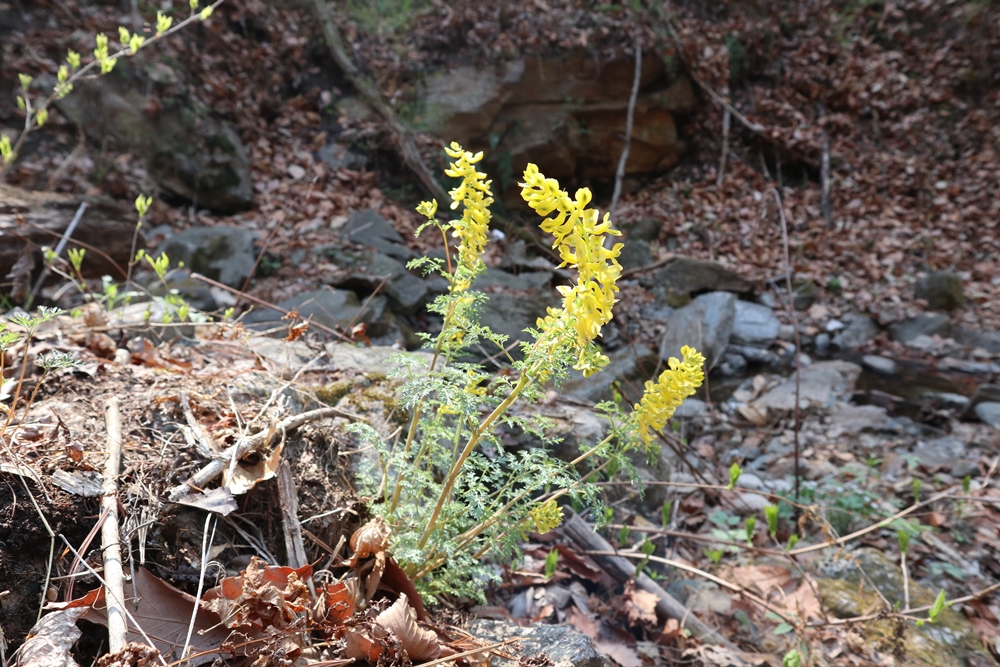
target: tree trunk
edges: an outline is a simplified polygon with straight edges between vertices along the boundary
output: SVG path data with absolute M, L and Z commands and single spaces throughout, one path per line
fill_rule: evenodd
M 120 203 L 104 197 L 85 197 L 46 192 L 35 192 L 0 183 L 0 293 L 7 294 L 12 281 L 7 276 L 28 248 L 34 260 L 34 276 L 42 269 L 42 246 L 55 247 L 71 221 L 81 202 L 86 201 L 88 206 L 66 247 L 87 248 L 81 271 L 85 277 L 98 277 L 109 274 L 115 280 L 124 279 L 137 219 L 135 211 Z M 137 242 L 137 248 L 146 248 L 141 233 Z

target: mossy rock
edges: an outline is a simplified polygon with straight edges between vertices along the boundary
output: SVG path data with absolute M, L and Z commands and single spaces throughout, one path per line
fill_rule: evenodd
M 910 621 L 888 618 L 860 623 L 856 626 L 873 650 L 894 654 L 897 667 L 993 667 L 997 664 L 985 650 L 968 620 L 961 613 L 949 608 L 943 611 L 936 623 L 925 623 L 919 627 Z M 902 574 L 897 564 L 887 559 L 882 553 L 872 549 L 861 549 L 849 555 L 836 557 L 820 565 L 816 582 L 824 608 L 838 618 L 849 618 L 875 613 L 886 608 L 882 595 L 892 605 L 903 606 L 903 585 Z M 910 581 L 910 606 L 931 605 L 936 597 L 936 593 Z

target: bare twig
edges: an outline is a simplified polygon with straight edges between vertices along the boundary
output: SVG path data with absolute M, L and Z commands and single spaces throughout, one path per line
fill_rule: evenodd
M 901 550 L 901 567 L 903 580 L 904 598 L 904 609 L 909 609 L 910 605 L 909 577 L 906 554 L 906 550 Z
M 821 209 L 827 228 L 831 228 L 833 225 L 832 211 L 830 197 L 831 182 L 830 177 L 830 143 L 829 136 L 825 127 L 822 127 L 822 148 L 821 171 Z
M 720 161 L 716 182 L 717 189 L 721 189 L 723 183 L 728 154 L 729 144 L 729 136 L 731 120 L 731 110 L 727 107 L 724 108 L 722 128 L 722 145 Z
M 402 158 L 407 166 L 414 174 L 429 194 L 436 198 L 440 203 L 450 199 L 444 189 L 434 177 L 421 156 L 411 135 L 399 119 L 397 115 L 378 90 L 363 74 L 349 56 L 343 40 L 334 20 L 328 0 L 312 0 L 317 15 L 321 22 L 326 43 L 339 67 L 354 87 L 383 118 L 389 126 L 395 138 Z
M 209 455 L 219 453 L 220 449 L 218 445 L 210 435 L 206 433 L 194 415 L 186 392 L 182 389 L 179 394 L 182 407 L 188 426 L 194 434 L 204 451 Z
M 102 529 L 103 564 L 105 579 L 108 627 L 109 633 L 109 652 L 115 654 L 121 651 L 128 643 L 128 632 L 127 611 L 124 607 L 124 582 L 119 533 L 118 498 L 118 476 L 121 468 L 122 446 L 122 435 L 120 409 L 120 402 L 116 396 L 107 401 L 105 408 L 105 422 L 107 433 L 107 446 L 108 454 L 104 471 L 102 509 L 106 516 Z
M 79 206 L 69 225 L 64 232 L 54 251 L 56 257 L 60 256 L 79 223 L 88 206 L 87 202 L 83 201 Z M 24 306 L 25 310 L 30 310 L 32 304 L 35 297 L 40 290 L 49 274 L 48 264 L 45 264 L 28 297 Z
M 794 480 L 796 501 L 800 496 L 800 449 L 799 434 L 801 425 L 800 404 L 801 366 L 801 346 L 797 315 L 794 303 L 794 296 L 791 277 L 793 268 L 790 262 L 789 244 L 786 218 L 780 196 L 776 188 L 772 187 L 770 191 L 773 195 L 778 209 L 782 232 L 784 261 L 786 268 L 785 276 L 787 296 L 786 307 L 794 329 L 795 343 L 795 394 L 794 417 Z
M 256 304 L 286 315 L 292 312 L 262 300 L 196 273 L 192 273 L 191 278 L 233 293 L 244 299 Z M 310 327 L 311 326 L 331 334 L 345 342 L 352 343 L 356 343 L 352 339 L 340 332 L 314 321 L 309 321 Z
M 298 516 L 298 508 L 296 484 L 289 464 L 287 460 L 282 460 L 277 471 L 277 480 L 282 521 L 288 564 L 292 567 L 297 569 L 309 564 L 305 551 L 302 529 Z M 313 584 L 310 578 L 307 583 L 312 590 Z
M 621 275 L 621 279 L 629 278 L 635 275 L 651 271 L 671 263 L 676 259 L 676 255 L 673 253 L 668 253 L 665 257 L 650 264 L 623 271 Z
M 341 417 L 354 421 L 362 421 L 361 417 L 335 407 L 324 407 L 287 418 L 267 429 L 243 439 L 225 450 L 220 458 L 210 462 L 187 481 L 170 489 L 167 494 L 169 499 L 174 502 L 196 488 L 200 488 L 220 475 L 226 468 L 230 461 L 237 461 L 252 452 L 269 445 L 279 433 L 291 430 L 310 422 L 333 417 Z
M 622 557 L 638 560 L 647 560 L 663 564 L 696 575 L 743 596 L 767 610 L 777 615 L 783 620 L 794 625 L 794 619 L 788 616 L 785 612 L 743 587 L 716 576 L 708 572 L 679 561 L 645 554 L 617 551 L 584 551 L 589 555 Z
M 627 110 L 626 125 L 623 148 L 617 168 L 612 198 L 609 209 L 609 216 L 613 221 L 621 191 L 631 144 L 635 107 L 640 85 L 642 64 L 642 44 L 641 37 L 637 34 L 634 40 L 635 62 L 633 82 Z
M 215 529 L 217 521 L 213 523 L 213 515 L 207 512 L 203 532 L 203 542 L 201 554 L 201 563 L 199 579 L 196 594 L 185 642 L 181 654 L 182 657 L 187 657 L 200 605 L 199 601 L 201 600 L 211 547 L 214 540 Z M 211 525 L 211 536 L 209 536 L 209 526 Z M 192 657 L 188 657 L 188 666 Z

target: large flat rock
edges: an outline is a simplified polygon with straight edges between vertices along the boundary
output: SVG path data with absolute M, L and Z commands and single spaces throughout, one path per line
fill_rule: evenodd
M 817 408 L 822 409 L 830 408 L 837 402 L 850 397 L 862 368 L 855 363 L 839 360 L 816 362 L 801 370 L 799 393 L 799 409 Z M 793 410 L 795 406 L 796 383 L 794 373 L 787 380 L 749 404 L 762 412 L 778 413 Z

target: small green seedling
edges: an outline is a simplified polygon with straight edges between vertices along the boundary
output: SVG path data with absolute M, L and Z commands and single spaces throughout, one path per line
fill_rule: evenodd
M 732 490 L 735 486 L 737 482 L 743 471 L 737 462 L 734 461 L 731 466 L 729 470 L 729 482 L 727 490 Z
M 779 509 L 779 505 L 767 505 L 764 510 L 768 527 L 768 532 L 772 539 L 776 539 L 778 522 Z

